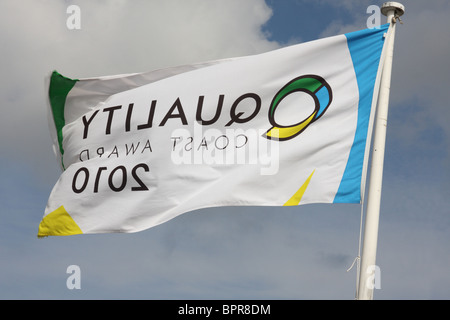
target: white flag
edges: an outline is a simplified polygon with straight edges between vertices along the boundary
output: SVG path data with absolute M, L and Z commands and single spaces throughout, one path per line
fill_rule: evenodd
M 162 223 L 179 215 L 196 209 L 219 206 L 277 206 L 313 203 L 360 203 L 362 194 L 373 110 L 376 99 L 384 38 L 388 24 L 378 29 L 364 30 L 287 47 L 262 54 L 171 68 L 144 73 L 74 80 L 53 71 L 49 85 L 50 122 L 53 127 L 54 147 L 63 171 L 50 196 L 43 219 L 39 226 L 38 236 L 140 231 Z

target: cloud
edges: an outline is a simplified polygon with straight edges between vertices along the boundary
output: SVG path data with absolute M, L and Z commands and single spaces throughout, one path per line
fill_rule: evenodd
M 69 30 L 66 26 L 68 2 L 43 0 L 20 2 L 8 0 L 0 2 L 0 43 L 2 47 L 1 69 L 5 76 L 0 81 L 0 102 L 3 110 L 0 120 L 2 215 L 6 220 L 0 227 L 3 241 L 0 247 L 3 256 L 1 282 L 4 289 L 0 294 L 2 298 L 59 298 L 53 292 L 64 292 L 64 297 L 78 297 L 65 289 L 66 269 L 69 264 L 79 264 L 83 273 L 83 286 L 88 289 L 81 292 L 80 297 L 111 297 L 138 296 L 144 292 L 155 298 L 194 295 L 204 297 L 205 289 L 216 277 L 225 284 L 232 280 L 219 265 L 226 261 L 216 252 L 217 261 L 210 263 L 207 256 L 191 245 L 184 247 L 183 236 L 213 254 L 214 249 L 208 245 L 204 235 L 187 232 L 176 235 L 170 227 L 161 233 L 157 230 L 139 235 L 97 238 L 78 238 L 36 241 L 37 227 L 44 210 L 47 197 L 59 173 L 57 161 L 53 155 L 47 121 L 45 77 L 55 68 L 68 77 L 77 78 L 145 71 L 168 66 L 263 52 L 278 47 L 277 43 L 266 39 L 261 27 L 271 17 L 271 9 L 262 1 L 198 1 L 77 1 L 81 14 L 81 30 Z M 175 230 L 185 230 L 185 226 L 175 224 Z M 234 285 L 246 285 L 244 280 Z M 229 253 L 232 249 L 226 246 L 225 252 Z M 118 291 L 109 293 L 107 287 Z M 210 225 L 203 230 L 214 230 Z M 143 242 L 136 246 L 139 237 Z
M 202 1 L 198 0 L 178 1 L 77 1 L 81 15 L 81 30 L 69 30 L 65 22 L 71 15 L 65 12 L 70 3 L 41 0 L 20 2 L 8 0 L 0 3 L 0 30 L 14 30 L 14 32 L 1 32 L 0 39 L 2 46 L 2 73 L 9 76 L 0 79 L 0 102 L 3 107 L 3 114 L 0 120 L 0 141 L 5 159 L 26 159 L 39 173 L 48 172 L 47 163 L 53 159 L 47 120 L 47 104 L 45 79 L 54 68 L 68 77 L 76 78 L 147 71 L 157 68 L 241 55 L 254 54 L 276 48 L 278 43 L 266 40 L 260 27 L 271 17 L 271 9 L 262 1 Z
M 140 233 L 60 238 L 36 239 L 37 228 L 50 190 L 59 175 L 58 163 L 52 153 L 47 124 L 44 78 L 53 68 L 73 78 L 144 71 L 174 65 L 262 52 L 279 47 L 277 42 L 268 40 L 261 28 L 271 18 L 272 10 L 262 1 L 173 1 L 76 1 L 81 10 L 81 30 L 69 30 L 66 26 L 68 1 L 2 0 L 0 4 L 0 42 L 2 49 L 0 92 L 1 113 L 0 124 L 1 211 L 3 222 L 0 226 L 1 298 L 126 298 L 219 298 L 353 299 L 355 272 L 346 272 L 356 254 L 359 229 L 359 205 L 332 206 L 312 205 L 289 208 L 242 208 L 236 210 L 217 208 L 188 213 L 162 225 Z M 450 52 L 448 39 L 450 4 L 446 1 L 430 1 L 426 4 L 403 0 L 407 13 L 397 31 L 383 194 L 378 256 L 382 274 L 382 289 L 374 295 L 381 298 L 449 298 L 448 257 L 448 193 L 450 189 L 449 128 L 446 124 L 449 114 L 446 92 L 450 73 L 448 59 Z M 366 19 L 365 8 L 372 3 L 351 1 L 339 2 L 322 0 L 319 4 L 323 10 L 313 12 L 323 23 L 321 37 L 364 28 Z M 81 265 L 83 290 L 75 292 L 66 289 L 66 267 L 72 264 Z M 318 2 L 300 1 L 306 5 Z M 310 7 L 304 6 L 304 11 L 310 13 Z M 298 37 L 307 37 L 298 30 Z

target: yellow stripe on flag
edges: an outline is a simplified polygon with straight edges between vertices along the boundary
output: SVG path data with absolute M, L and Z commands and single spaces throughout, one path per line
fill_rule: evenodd
M 45 216 L 40 223 L 38 233 L 38 237 L 55 236 L 65 236 L 69 235 L 82 234 L 82 231 L 76 223 L 67 212 L 63 206 L 59 207 L 59 208 Z
M 288 127 L 277 127 L 275 126 L 270 129 L 266 134 L 268 137 L 272 138 L 283 139 L 290 138 L 293 136 L 297 135 L 297 134 L 308 126 L 314 118 L 318 111 L 314 111 L 305 121 L 297 125 Z
M 312 177 L 315 171 L 314 169 L 313 171 L 296 193 L 282 206 L 292 206 L 299 205 L 300 201 L 301 201 L 302 197 L 305 192 Z

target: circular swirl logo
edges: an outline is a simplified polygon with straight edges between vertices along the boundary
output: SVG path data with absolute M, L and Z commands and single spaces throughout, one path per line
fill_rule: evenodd
M 322 77 L 315 75 L 305 75 L 296 78 L 287 83 L 284 87 L 282 87 L 274 97 L 269 108 L 269 120 L 272 126 L 265 134 L 265 137 L 269 139 L 283 141 L 291 139 L 303 132 L 307 127 L 322 116 L 332 102 L 332 91 L 330 86 Z M 306 118 L 295 124 L 287 126 L 282 125 L 276 122 L 275 117 L 275 110 L 283 105 L 279 105 L 286 97 L 295 92 L 305 92 L 313 98 L 315 104 L 314 111 L 308 116 Z

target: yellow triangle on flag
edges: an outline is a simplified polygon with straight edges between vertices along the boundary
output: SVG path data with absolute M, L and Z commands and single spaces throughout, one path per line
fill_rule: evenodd
M 82 234 L 83 232 L 72 218 L 67 212 L 63 206 L 62 206 L 45 216 L 40 223 L 38 233 L 38 237 L 55 236 L 65 236 L 69 235 Z
M 302 197 L 305 192 L 312 177 L 315 171 L 314 169 L 313 171 L 303 184 L 298 190 L 283 206 L 292 206 L 299 205 L 300 201 L 301 201 Z

